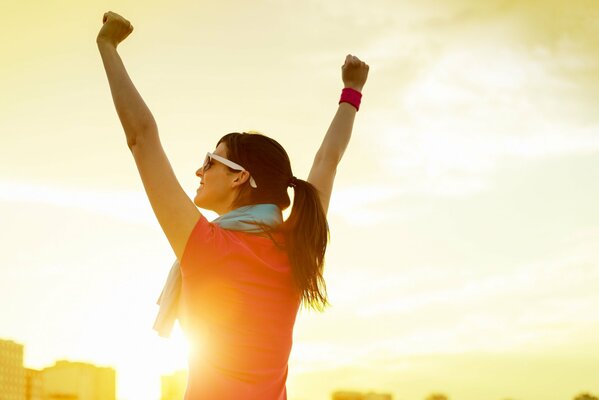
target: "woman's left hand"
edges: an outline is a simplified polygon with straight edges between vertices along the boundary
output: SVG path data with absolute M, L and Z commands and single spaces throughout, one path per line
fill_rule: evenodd
M 133 27 L 130 22 L 118 14 L 110 11 L 103 14 L 103 25 L 99 32 L 96 40 L 98 43 L 103 42 L 109 43 L 115 47 L 127 37 L 133 31 Z
M 347 54 L 344 65 L 342 67 L 342 79 L 344 83 L 345 87 L 350 87 L 362 93 L 363 88 L 368 76 L 369 65 L 362 61 L 358 57 Z

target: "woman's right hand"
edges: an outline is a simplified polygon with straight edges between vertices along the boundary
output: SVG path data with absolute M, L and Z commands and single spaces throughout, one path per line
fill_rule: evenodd
M 342 79 L 345 87 L 349 87 L 361 92 L 364 85 L 367 79 L 369 67 L 365 62 L 361 61 L 358 57 L 347 54 L 344 65 L 342 67 Z
M 96 38 L 97 43 L 105 42 L 110 44 L 116 48 L 118 44 L 128 37 L 133 30 L 133 27 L 129 21 L 120 15 L 111 11 L 109 11 L 103 14 L 103 24 Z

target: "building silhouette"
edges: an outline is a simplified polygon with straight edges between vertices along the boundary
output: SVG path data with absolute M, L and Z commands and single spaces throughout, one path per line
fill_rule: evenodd
M 43 399 L 46 400 L 116 400 L 116 373 L 113 368 L 105 367 L 99 367 L 92 364 L 80 362 L 70 362 L 65 360 L 61 360 L 56 362 L 54 366 L 45 368 L 41 371 Z
M 575 400 L 599 400 L 599 397 L 593 395 L 587 392 L 577 395 L 574 399 Z
M 33 369 L 25 368 L 25 400 L 43 400 L 43 389 L 42 372 L 38 370 Z
M 181 370 L 173 373 L 173 374 L 161 376 L 161 400 L 180 400 L 184 398 L 187 382 L 187 370 Z
M 442 393 L 433 393 L 428 396 L 427 396 L 426 400 L 449 400 L 448 396 Z
M 332 400 L 393 400 L 393 395 L 386 393 L 378 393 L 372 392 L 364 393 L 356 391 L 337 391 L 332 394 Z
M 25 400 L 25 370 L 23 366 L 23 360 L 24 346 L 13 341 L 9 340 L 0 340 L 0 395 L 2 400 Z
M 24 368 L 23 363 L 24 346 L 13 341 L 0 339 L 0 400 L 116 400 L 116 372 L 113 368 L 96 366 L 92 364 L 80 362 L 58 361 L 52 366 L 39 370 Z

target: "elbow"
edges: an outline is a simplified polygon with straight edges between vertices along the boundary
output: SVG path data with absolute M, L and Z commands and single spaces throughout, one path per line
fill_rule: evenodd
M 158 129 L 155 123 L 144 124 L 142 128 L 136 129 L 126 130 L 126 138 L 129 149 L 132 149 L 133 147 L 141 142 L 156 139 L 158 138 Z
M 319 162 L 320 163 L 325 163 L 334 165 L 336 167 L 339 163 L 342 157 L 342 153 L 329 151 L 324 151 L 320 150 L 322 151 L 318 151 L 315 157 L 315 161 Z
M 137 142 L 137 140 L 135 136 L 131 135 L 127 135 L 127 145 L 130 150 L 134 147 Z
M 324 168 L 329 171 L 337 172 L 337 166 L 339 165 L 339 161 L 341 161 L 341 157 L 339 157 L 329 154 L 317 154 L 314 158 L 314 165 L 318 165 L 320 168 Z

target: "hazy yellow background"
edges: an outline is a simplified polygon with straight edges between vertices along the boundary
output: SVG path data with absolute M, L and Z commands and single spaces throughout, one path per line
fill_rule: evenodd
M 397 400 L 420 400 L 433 391 L 443 391 L 453 400 L 503 399 L 546 400 L 570 399 L 583 390 L 599 393 L 599 112 L 599 3 L 595 1 L 421 1 L 417 2 L 337 0 L 317 1 L 91 1 L 3 0 L 0 15 L 0 209 L 2 250 L 0 254 L 0 337 L 24 343 L 26 367 L 43 368 L 62 358 L 116 367 L 120 400 L 159 399 L 160 375 L 185 366 L 185 351 L 179 330 L 172 341 L 160 339 L 151 328 L 157 309 L 155 301 L 175 257 L 151 210 L 114 107 L 95 39 L 105 11 L 115 11 L 131 21 L 135 31 L 118 47 L 126 68 L 158 122 L 162 142 L 184 189 L 192 197 L 200 180 L 193 174 L 206 154 L 224 133 L 254 129 L 276 138 L 289 152 L 295 175 L 306 178 L 313 156 L 335 112 L 342 85 L 341 66 L 347 53 L 355 54 L 371 66 L 349 148 L 339 168 L 329 215 L 331 238 L 325 275 L 333 307 L 323 314 L 303 312 L 297 319 L 288 383 L 289 400 L 325 400 L 337 389 L 390 391 Z

